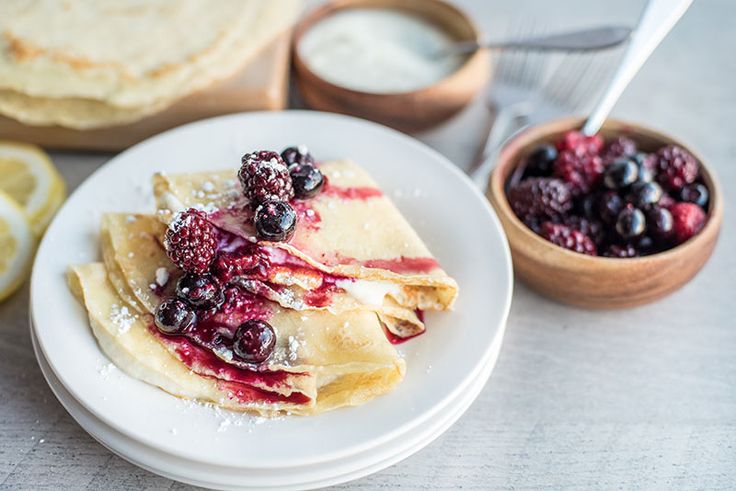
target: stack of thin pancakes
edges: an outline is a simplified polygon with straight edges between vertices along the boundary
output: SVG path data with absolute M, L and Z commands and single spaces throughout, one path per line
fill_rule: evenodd
M 349 160 L 321 163 L 320 169 L 329 179 L 321 193 L 298 207 L 299 219 L 295 235 L 289 242 L 256 241 L 250 221 L 242 219 L 248 207 L 234 169 L 221 172 L 154 176 L 154 191 L 158 209 L 155 215 L 108 214 L 103 217 L 101 239 L 103 262 L 72 267 L 69 274 L 71 289 L 86 306 L 94 333 L 106 354 L 125 372 L 180 397 L 213 403 L 229 409 L 255 412 L 267 416 L 284 413 L 309 415 L 344 406 L 359 405 L 396 387 L 404 376 L 405 364 L 393 344 L 425 331 L 421 310 L 450 310 L 458 292 L 457 283 L 442 270 L 418 235 L 365 171 Z M 158 304 L 173 293 L 177 279 L 183 274 L 169 259 L 162 245 L 167 225 L 178 212 L 192 207 L 202 209 L 221 235 L 219 252 L 228 253 L 239 243 L 253 243 L 263 257 L 268 257 L 268 267 L 252 273 L 246 271 L 230 282 L 252 300 L 247 309 L 217 312 L 216 319 L 220 336 L 231 337 L 239 325 L 253 316 L 264 315 L 276 332 L 277 347 L 266 363 L 256 366 L 244 363 L 227 347 L 215 349 L 198 338 L 160 334 L 152 319 Z
M 104 0 L 2 0 L 0 6 L 0 114 L 34 125 L 58 125 L 79 129 L 102 127 L 132 122 L 165 108 L 181 98 L 236 73 L 265 46 L 294 22 L 300 10 L 301 0 Z

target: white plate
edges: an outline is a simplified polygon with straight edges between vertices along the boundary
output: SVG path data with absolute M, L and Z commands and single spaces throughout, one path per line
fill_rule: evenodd
M 341 461 L 314 465 L 299 469 L 272 469 L 263 471 L 256 476 L 250 470 L 236 469 L 209 466 L 173 457 L 141 444 L 112 429 L 81 406 L 68 392 L 53 374 L 42 353 L 38 350 L 35 333 L 32 325 L 31 336 L 34 348 L 42 372 L 57 398 L 77 422 L 98 441 L 116 454 L 138 466 L 169 478 L 195 485 L 221 489 L 310 489 L 338 484 L 362 477 L 392 465 L 422 448 L 439 436 L 459 418 L 475 399 L 484 386 L 495 362 L 498 350 L 473 385 L 428 425 L 423 425 L 419 434 L 383 445 Z
M 512 279 L 509 248 L 500 225 L 485 199 L 459 170 L 437 153 L 409 137 L 379 125 L 339 115 L 301 111 L 226 116 L 187 125 L 152 138 L 115 157 L 80 186 L 56 216 L 40 245 L 33 271 L 31 288 L 32 312 L 40 346 L 53 372 L 78 402 L 107 425 L 137 441 L 171 455 L 208 464 L 255 469 L 296 467 L 348 457 L 399 437 L 429 421 L 470 386 L 492 355 L 494 344 L 500 343 L 510 304 Z M 102 212 L 152 212 L 153 206 L 149 182 L 153 171 L 183 172 L 237 166 L 244 151 L 266 148 L 280 149 L 295 143 L 305 143 L 319 159 L 352 158 L 367 169 L 413 225 L 446 270 L 461 286 L 455 312 L 432 313 L 427 316 L 428 333 L 401 346 L 408 364 L 406 379 L 393 393 L 356 408 L 348 408 L 309 418 L 290 418 L 232 427 L 227 432 L 217 432 L 221 422 L 208 407 L 185 407 L 180 400 L 117 371 L 105 377 L 100 374 L 100 363 L 104 358 L 88 326 L 85 312 L 68 290 L 64 276 L 67 266 L 99 259 L 98 229 Z

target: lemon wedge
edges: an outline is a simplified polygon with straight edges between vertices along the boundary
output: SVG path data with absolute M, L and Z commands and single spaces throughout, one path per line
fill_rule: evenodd
M 23 282 L 29 273 L 36 246 L 35 237 L 26 213 L 8 194 L 0 191 L 0 300 L 4 299 L 14 292 Z
M 41 235 L 56 212 L 66 197 L 66 187 L 64 181 L 46 153 L 38 147 L 31 145 L 6 141 L 0 141 L 0 189 L 22 206 L 27 214 L 33 231 L 37 237 Z

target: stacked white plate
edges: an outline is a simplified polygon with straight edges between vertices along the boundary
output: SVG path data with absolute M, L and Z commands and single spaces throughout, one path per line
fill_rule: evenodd
M 368 475 L 402 460 L 434 440 L 461 416 L 484 386 L 498 357 L 510 303 L 512 278 L 509 250 L 500 224 L 483 197 L 451 163 L 432 150 L 402 134 L 368 122 L 330 114 L 291 111 L 228 116 L 195 123 L 164 133 L 117 156 L 80 186 L 57 215 L 39 249 L 32 277 L 31 327 L 38 361 L 54 393 L 79 424 L 106 447 L 134 464 L 170 478 L 201 486 L 223 489 L 302 489 L 326 486 Z M 359 407 L 343 409 L 312 417 L 287 417 L 270 420 L 219 410 L 210 406 L 180 400 L 121 372 L 103 356 L 89 328 L 85 313 L 66 287 L 64 274 L 68 265 L 99 260 L 98 230 L 101 213 L 108 211 L 151 212 L 153 207 L 149 182 L 153 171 L 184 172 L 237 166 L 243 153 L 257 149 L 278 149 L 295 144 L 306 144 L 318 159 L 352 158 L 368 170 L 409 220 L 449 274 L 456 278 L 461 288 L 455 311 L 427 314 L 427 333 L 398 347 L 408 364 L 406 379 L 395 391 Z

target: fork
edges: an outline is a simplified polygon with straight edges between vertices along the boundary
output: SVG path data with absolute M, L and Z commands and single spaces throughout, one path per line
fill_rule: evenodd
M 484 132 L 485 138 L 481 142 L 468 173 L 473 181 L 482 188 L 487 180 L 486 171 L 488 167 L 486 163 L 493 150 L 498 147 L 514 125 L 515 120 L 522 115 L 530 112 L 534 94 L 540 90 L 543 82 L 548 58 L 528 51 L 516 52 L 502 51 L 495 66 L 493 81 L 485 103 L 493 115 L 488 121 Z M 527 24 L 520 27 L 517 33 L 521 38 L 536 33 L 532 25 Z
M 619 53 L 607 53 L 603 55 L 572 55 L 563 57 L 548 77 L 541 80 L 535 78 L 523 80 L 527 88 L 523 90 L 508 86 L 509 79 L 501 85 L 503 92 L 499 95 L 512 102 L 500 110 L 489 131 L 487 140 L 483 143 L 469 174 L 471 178 L 480 189 L 485 190 L 491 170 L 502 145 L 506 139 L 521 128 L 546 121 L 562 115 L 581 112 L 590 102 L 600 89 L 602 80 L 615 64 L 610 61 Z M 503 74 L 499 67 L 499 77 Z

